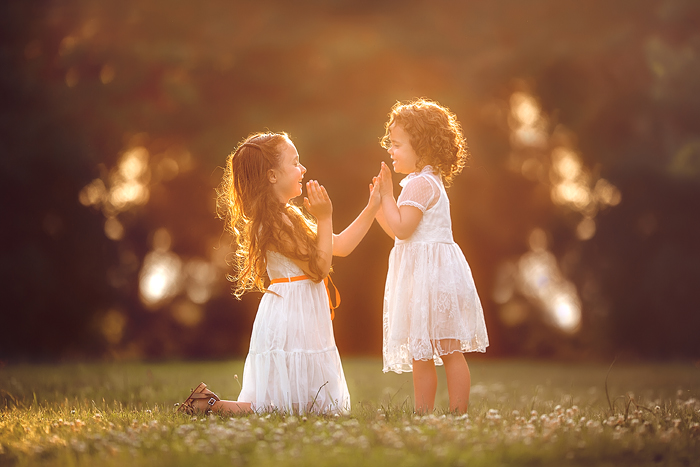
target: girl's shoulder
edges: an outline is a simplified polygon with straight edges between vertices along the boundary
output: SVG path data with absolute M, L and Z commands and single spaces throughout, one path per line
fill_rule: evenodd
M 412 173 L 408 175 L 402 180 L 399 182 L 404 191 L 409 188 L 409 191 L 418 189 L 419 190 L 430 190 L 436 192 L 440 191 L 440 186 L 444 186 L 443 183 L 442 178 L 439 172 L 435 172 L 431 166 L 425 166 L 421 171 Z
M 406 204 L 417 207 L 423 212 L 435 205 L 440 197 L 441 192 L 440 187 L 441 183 L 440 176 L 434 172 L 430 166 L 426 166 L 423 170 L 410 174 L 401 181 L 402 191 L 398 201 L 399 206 Z

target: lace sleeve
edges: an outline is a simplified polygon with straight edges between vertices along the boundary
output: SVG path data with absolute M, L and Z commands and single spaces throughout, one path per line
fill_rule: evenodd
M 439 197 L 439 191 L 432 181 L 428 177 L 420 176 L 414 178 L 408 182 L 401 192 L 399 196 L 397 204 L 399 207 L 403 205 L 408 205 L 416 207 L 423 212 L 432 207 L 437 201 Z

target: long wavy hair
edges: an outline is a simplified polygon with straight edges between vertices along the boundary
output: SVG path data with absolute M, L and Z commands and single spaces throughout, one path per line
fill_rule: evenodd
M 381 144 L 386 150 L 391 146 L 390 137 L 390 130 L 393 125 L 400 125 L 409 136 L 411 145 L 419 159 L 417 169 L 422 169 L 425 165 L 430 165 L 440 171 L 447 187 L 450 185 L 454 177 L 459 174 L 466 164 L 469 157 L 467 142 L 463 135 L 461 126 L 455 114 L 446 107 L 436 102 L 422 98 L 403 103 L 399 101 L 393 106 L 389 114 L 389 119 L 385 125 L 385 134 L 381 139 Z
M 235 257 L 230 261 L 235 273 L 226 277 L 235 284 L 232 292 L 238 299 L 248 290 L 268 291 L 264 281 L 267 276 L 267 251 L 275 250 L 287 257 L 308 262 L 312 280 L 318 282 L 323 279 L 323 274 L 318 264 L 315 221 L 306 216 L 299 207 L 281 202 L 276 198 L 269 180 L 269 171 L 280 165 L 282 145 L 290 142 L 287 133 L 256 133 L 247 137 L 227 158 L 222 181 L 217 190 L 217 214 L 225 223 L 225 229 L 231 233 L 236 246 Z

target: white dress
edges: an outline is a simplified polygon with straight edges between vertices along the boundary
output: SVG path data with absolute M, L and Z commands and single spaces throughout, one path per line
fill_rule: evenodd
M 433 173 L 432 166 L 425 166 L 422 171 L 410 174 L 401 181 L 402 191 L 397 202 L 398 206 L 408 205 L 416 207 L 423 212 L 423 216 L 412 236 L 401 241 L 398 237 L 390 254 L 383 308 L 383 372 L 412 371 L 412 360 L 433 360 L 437 366 L 442 364 L 441 356 L 455 352 L 484 352 L 489 344 L 481 303 L 472 277 L 471 270 L 459 246 L 453 241 L 449 201 L 441 177 Z
M 262 298 L 254 321 L 249 350 L 244 367 L 241 391 L 237 401 L 251 402 L 253 410 L 258 412 L 276 410 L 291 413 L 344 413 L 350 410 L 350 398 L 334 336 L 327 293 L 323 282 L 317 283 L 308 279 L 299 281 L 270 284 L 269 290 L 277 294 L 265 293 Z M 305 274 L 293 261 L 279 253 L 269 251 L 267 255 L 267 272 L 271 279 L 300 276 Z

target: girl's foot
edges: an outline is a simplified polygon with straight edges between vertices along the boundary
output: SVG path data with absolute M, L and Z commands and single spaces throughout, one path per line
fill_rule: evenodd
M 207 389 L 206 383 L 200 383 L 192 392 L 188 398 L 178 407 L 177 411 L 191 415 L 202 413 L 206 413 L 213 408 L 213 407 L 220 399 L 216 394 Z

